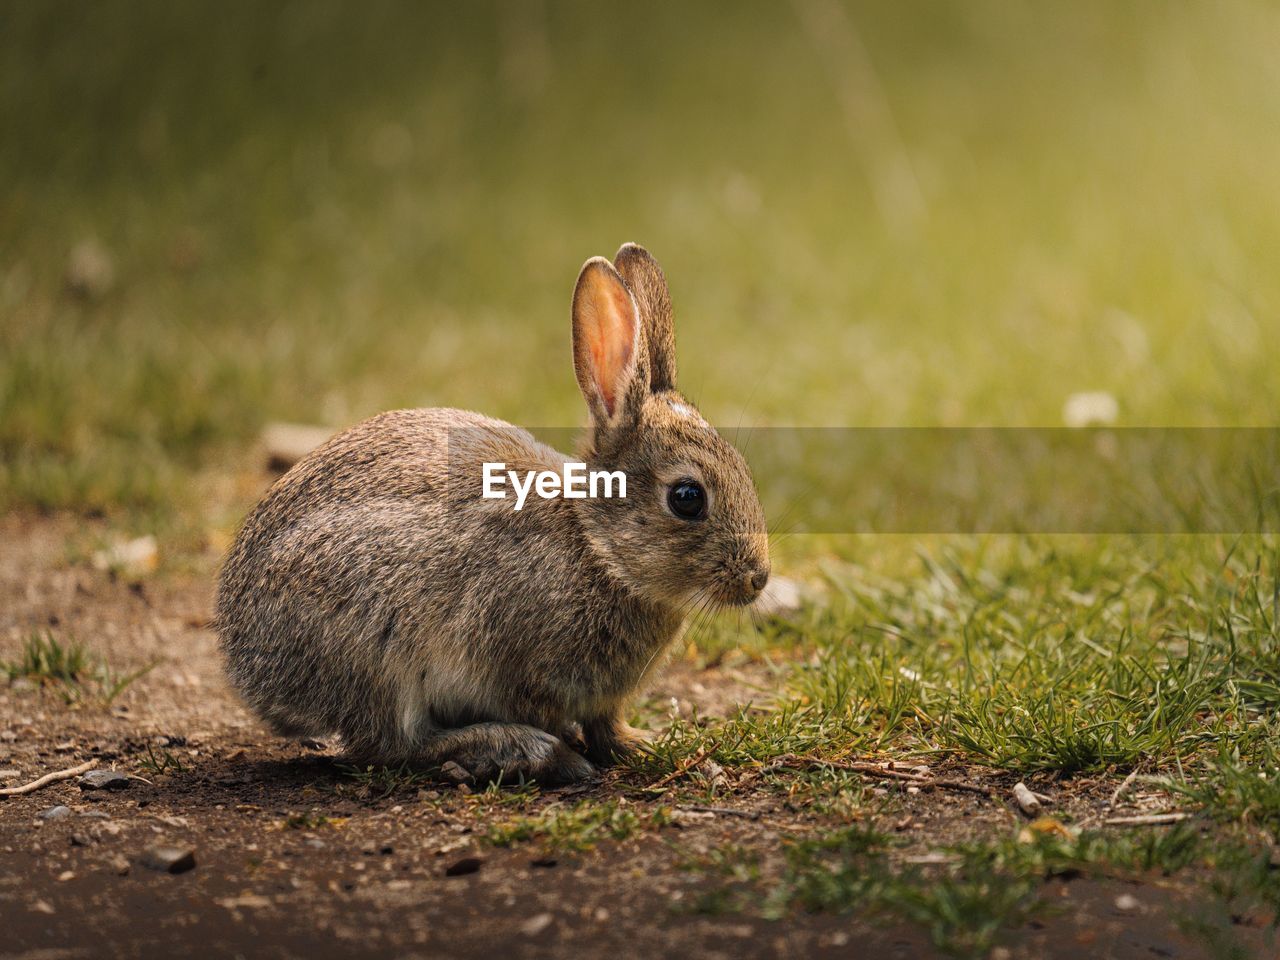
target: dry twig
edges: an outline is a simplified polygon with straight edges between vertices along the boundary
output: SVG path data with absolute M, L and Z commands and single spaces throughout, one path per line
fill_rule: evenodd
M 693 805 L 680 805 L 676 809 L 686 811 L 724 816 L 730 816 L 753 820 L 760 820 L 760 813 L 755 811 L 749 811 L 717 806 Z
M 805 756 L 788 755 L 777 758 L 774 762 L 780 766 L 788 766 L 798 762 L 813 766 L 825 766 L 835 769 L 851 771 L 903 781 L 923 789 L 935 788 L 956 790 L 976 793 L 990 798 L 995 795 L 995 791 L 981 785 L 958 780 L 932 777 L 907 771 L 892 769 L 875 763 L 856 761 L 841 761 Z
M 715 742 L 701 748 L 694 754 L 681 763 L 677 768 L 654 783 L 648 789 L 657 790 L 665 787 L 686 774 L 703 762 L 717 747 Z
M 1192 813 L 1184 811 L 1176 811 L 1163 813 L 1125 817 L 1115 817 L 1104 819 L 1103 824 L 1111 826 L 1127 826 L 1164 825 L 1176 823 L 1190 818 Z
M 1138 775 L 1138 770 L 1134 769 L 1126 778 L 1117 789 L 1113 793 L 1108 804 L 1109 808 L 1115 808 L 1123 796 L 1129 789 L 1135 781 Z
M 0 796 L 15 796 L 31 793 L 49 784 L 69 779 L 87 772 L 97 767 L 97 761 L 91 760 L 70 769 L 52 772 L 26 784 L 15 787 L 0 789 Z
M 1018 782 L 1013 789 L 1014 798 L 1019 808 L 1023 814 L 1029 817 L 1036 817 L 1042 811 L 1042 802 L 1038 796 L 1028 788 L 1024 782 Z

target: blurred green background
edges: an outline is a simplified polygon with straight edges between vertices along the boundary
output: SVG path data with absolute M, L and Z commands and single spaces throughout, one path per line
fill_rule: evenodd
M 568 296 L 582 260 L 640 240 L 666 267 L 676 304 L 683 387 L 716 423 L 756 425 L 1058 425 L 1069 394 L 1101 389 L 1118 399 L 1121 425 L 1273 424 L 1280 393 L 1276 338 L 1280 291 L 1280 9 L 1273 3 L 1092 2 L 1027 6 L 998 2 L 585 3 L 63 2 L 0 2 L 0 504 L 163 519 L 208 509 L 211 477 L 232 473 L 267 420 L 294 420 L 340 427 L 389 406 L 457 404 L 531 425 L 575 425 L 583 413 L 568 356 Z

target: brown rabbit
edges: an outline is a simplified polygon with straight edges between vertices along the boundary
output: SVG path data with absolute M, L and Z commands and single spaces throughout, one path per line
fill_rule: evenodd
M 331 439 L 282 477 L 245 522 L 222 570 L 217 601 L 217 627 L 231 680 L 257 712 L 282 735 L 323 736 L 338 732 L 351 756 L 378 762 L 456 763 L 476 780 L 528 778 L 548 782 L 577 781 L 624 754 L 640 735 L 621 719 L 627 700 L 678 635 L 695 604 L 747 604 L 762 591 L 770 572 L 764 518 L 747 465 L 677 390 L 673 322 L 665 277 L 647 251 L 629 243 L 610 261 L 593 257 L 579 273 L 572 309 L 574 366 L 592 421 L 579 459 L 591 470 L 623 471 L 626 497 L 530 498 L 522 506 L 480 496 L 485 463 L 505 463 L 507 470 L 561 470 L 572 459 L 538 442 L 523 430 L 472 412 L 450 409 L 402 410 L 376 416 Z M 580 728 L 585 749 L 578 753 L 563 737 Z

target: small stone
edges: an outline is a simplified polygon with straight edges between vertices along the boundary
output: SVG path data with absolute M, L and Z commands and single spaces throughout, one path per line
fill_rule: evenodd
M 267 424 L 263 431 L 262 442 L 265 449 L 268 468 L 274 471 L 286 471 L 314 449 L 324 443 L 333 435 L 333 431 L 324 427 L 301 424 L 276 422 Z
M 11 729 L 6 729 L 4 730 L 0 730 L 0 741 L 13 742 L 17 740 L 17 734 Z
M 37 814 L 37 819 L 49 821 L 62 819 L 71 815 L 72 811 L 66 805 L 57 805 L 46 809 Z
M 447 780 L 456 784 L 464 784 L 472 779 L 471 773 L 454 761 L 448 761 L 441 766 L 440 771 L 442 777 Z
M 220 899 L 215 902 L 227 909 L 265 909 L 271 907 L 272 901 L 263 895 L 250 893 L 245 893 L 236 897 Z
M 93 557 L 93 564 L 96 569 L 107 571 L 115 571 L 130 576 L 139 576 L 154 571 L 158 564 L 158 545 L 154 536 L 148 535 L 131 540 L 116 542 L 107 549 L 96 552 Z
M 114 872 L 120 876 L 126 876 L 130 871 L 131 866 L 128 860 L 124 856 L 116 855 L 109 860 L 109 865 Z
M 523 935 L 529 937 L 534 937 L 546 930 L 554 921 L 553 915 L 547 911 L 536 915 L 530 918 L 520 925 L 520 930 Z
M 191 848 L 185 848 L 166 846 L 153 846 L 145 851 L 140 859 L 141 865 L 149 869 L 174 874 L 182 873 L 192 869 L 196 866 L 195 853 Z
M 1106 426 L 1114 423 L 1119 415 L 1119 403 L 1113 395 L 1104 391 L 1087 391 L 1072 394 L 1064 401 L 1062 416 L 1065 425 L 1072 428 L 1083 428 L 1093 426 Z
M 89 299 L 97 299 L 109 292 L 115 281 L 115 267 L 112 257 L 105 247 L 97 238 L 89 237 L 76 244 L 70 252 L 65 280 L 69 290 L 79 296 Z
M 1120 912 L 1125 913 L 1131 913 L 1136 911 L 1140 908 L 1140 903 L 1137 898 L 1130 894 L 1126 894 L 1119 895 L 1114 902 L 1115 909 Z
M 708 784 L 713 787 L 722 787 L 727 788 L 729 784 L 724 768 L 716 761 L 708 757 L 698 764 L 694 769 L 705 778 Z
M 15 768 L 7 768 L 3 769 L 0 769 L 0 783 L 5 782 L 19 778 L 21 774 L 21 771 Z
M 116 771 L 108 770 L 95 770 L 82 775 L 77 782 L 82 790 L 122 790 L 128 788 L 131 782 L 129 777 Z
M 75 873 L 70 870 L 61 872 L 57 878 L 58 882 L 66 882 L 75 879 Z
M 752 605 L 757 612 L 766 617 L 786 617 L 799 611 L 803 603 L 803 593 L 800 583 L 790 578 L 776 575 L 770 578 L 764 589 Z
M 469 875 L 477 872 L 480 868 L 483 861 L 481 858 L 472 856 L 460 859 L 449 865 L 445 871 L 445 875 L 449 877 L 455 877 Z
M 45 900 L 38 900 L 31 906 L 34 911 L 49 915 L 53 915 L 55 912 L 55 908 Z
M 90 838 L 86 835 L 82 833 L 73 833 L 70 838 L 70 842 L 72 846 L 86 847 L 90 845 Z

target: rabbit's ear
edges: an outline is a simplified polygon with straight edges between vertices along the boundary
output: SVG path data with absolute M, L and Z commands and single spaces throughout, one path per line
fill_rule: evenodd
M 601 427 L 617 425 L 636 416 L 648 390 L 648 366 L 638 308 L 630 290 L 609 261 L 600 256 L 586 261 L 579 276 L 573 298 L 572 323 L 575 372 L 595 425 Z
M 639 309 L 649 356 L 650 389 L 657 392 L 676 389 L 676 363 L 673 312 L 666 279 L 655 259 L 643 247 L 629 242 L 620 248 L 614 258 L 615 267 L 632 290 Z

